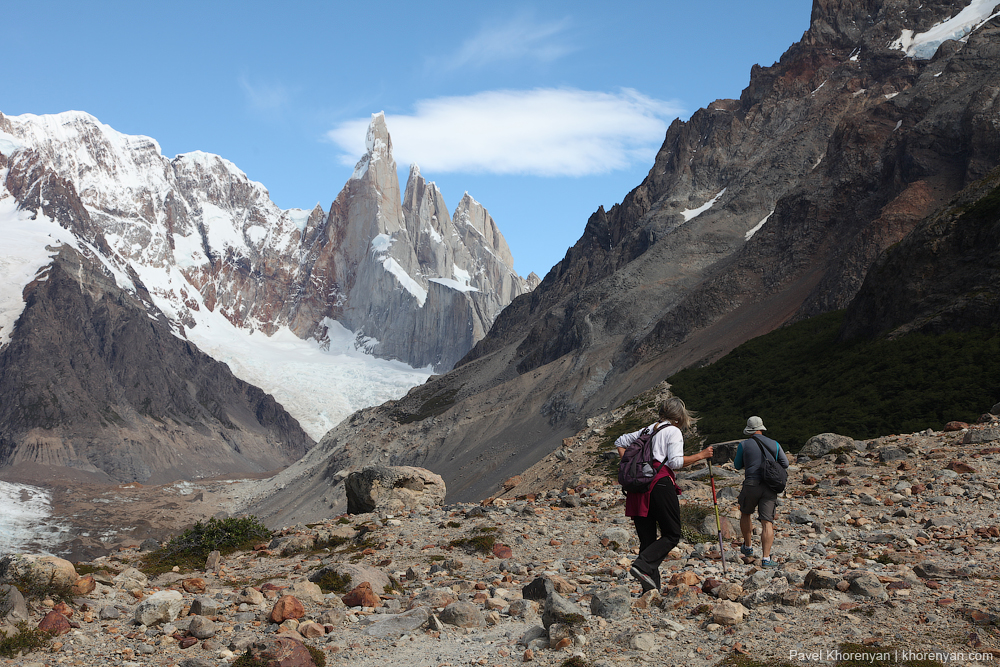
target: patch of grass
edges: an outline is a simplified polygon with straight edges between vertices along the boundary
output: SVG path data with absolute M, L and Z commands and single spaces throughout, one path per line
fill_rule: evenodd
M 559 667 L 591 667 L 592 663 L 580 656 L 573 656 L 560 663 Z
M 761 415 L 770 429 L 767 433 L 778 440 L 786 451 L 797 452 L 813 434 L 834 432 L 861 440 L 897 433 L 908 433 L 941 426 L 951 420 L 974 422 L 986 407 L 996 403 L 995 389 L 1000 383 L 1000 366 L 993 361 L 1000 356 L 1000 331 L 983 329 L 939 334 L 910 334 L 893 339 L 839 341 L 845 311 L 836 311 L 787 326 L 747 342 L 711 365 L 683 370 L 668 379 L 672 387 L 701 418 L 697 429 L 712 443 L 738 438 L 749 415 Z
M 317 667 L 326 667 L 326 660 L 325 655 L 323 651 L 312 646 L 306 645 L 306 648 L 309 652 L 316 666 Z
M 173 538 L 165 545 L 145 556 L 141 568 L 147 574 L 156 574 L 171 570 L 175 566 L 184 569 L 197 569 L 204 566 L 205 560 L 210 553 L 217 550 L 224 555 L 241 550 L 249 550 L 258 543 L 270 539 L 271 533 L 256 516 L 240 518 L 229 518 L 222 520 L 212 518 L 205 522 L 197 522 L 192 528 Z
M 319 586 L 323 593 L 329 593 L 333 592 L 341 594 L 347 593 L 351 587 L 351 579 L 350 575 L 342 574 L 332 571 L 327 571 L 314 582 Z
M 495 535 L 483 534 L 470 537 L 457 539 L 450 542 L 450 546 L 463 548 L 472 553 L 477 552 L 487 554 L 491 553 L 496 542 Z
M 13 634 L 4 633 L 4 637 L 0 641 L 0 656 L 7 658 L 13 658 L 46 648 L 55 634 L 32 627 L 24 620 L 16 624 L 17 633 Z
M 462 524 L 458 522 L 454 521 L 451 521 L 447 522 L 446 526 L 450 528 L 460 528 Z
M 690 503 L 680 504 L 681 530 L 683 539 L 690 543 L 695 543 L 712 542 L 718 537 L 700 532 L 701 525 L 706 517 L 714 514 L 714 506 L 709 506 Z
M 474 533 L 475 532 L 484 534 L 495 533 L 499 531 L 499 527 L 495 526 L 478 526 L 473 529 Z

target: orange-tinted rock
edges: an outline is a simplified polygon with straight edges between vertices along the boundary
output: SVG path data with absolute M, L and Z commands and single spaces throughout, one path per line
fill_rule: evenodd
M 53 610 L 59 612 L 68 619 L 72 618 L 74 614 L 74 610 L 65 602 L 58 602 L 53 608 Z
M 48 613 L 38 624 L 38 629 L 44 631 L 51 632 L 58 636 L 69 632 L 71 628 L 69 620 L 62 614 L 54 610 Z
M 505 545 L 499 544 L 495 544 L 492 551 L 494 556 L 498 558 L 505 559 L 510 559 L 513 555 L 511 547 Z
M 90 575 L 86 575 L 77 580 L 72 587 L 72 593 L 76 596 L 82 596 L 91 593 L 96 587 L 96 580 Z
M 343 602 L 349 607 L 354 607 L 358 606 L 365 607 L 377 607 L 381 606 L 381 600 L 377 594 L 373 591 L 369 582 L 362 582 L 342 598 Z
M 948 432 L 960 431 L 969 427 L 967 423 L 959 421 L 951 421 L 945 424 L 943 431 Z
M 206 583 L 204 579 L 196 577 L 194 578 L 188 578 L 181 581 L 181 584 L 184 590 L 189 593 L 198 594 L 204 593 L 206 589 Z
M 279 624 L 289 619 L 297 619 L 305 616 L 305 609 L 301 602 L 293 596 L 287 595 L 281 597 L 275 604 L 269 615 L 271 622 Z
M 946 468 L 960 474 L 971 473 L 977 472 L 977 470 L 971 466 L 957 459 L 952 459 Z

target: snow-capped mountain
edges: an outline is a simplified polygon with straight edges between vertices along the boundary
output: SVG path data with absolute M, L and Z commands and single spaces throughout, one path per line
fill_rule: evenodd
M 166 158 L 153 138 L 124 135 L 80 111 L 54 115 L 0 117 L 0 356 L 8 370 L 25 361 L 13 359 L 20 322 L 48 276 L 79 270 L 79 287 L 96 301 L 109 296 L 140 309 L 165 332 L 228 365 L 236 376 L 274 395 L 315 439 L 356 409 L 398 397 L 436 371 L 447 370 L 485 334 L 497 314 L 511 299 L 534 286 L 514 273 L 509 248 L 487 212 L 467 194 L 450 219 L 439 192 L 413 165 L 404 207 L 383 114 L 372 115 L 367 152 L 327 213 L 323 208 L 280 210 L 269 198 L 267 190 L 222 157 L 198 152 Z M 16 425 L 0 422 L 0 465 L 33 424 L 22 408 Z M 57 344 L 47 354 L 62 354 Z M 283 465 L 273 457 L 266 465 Z

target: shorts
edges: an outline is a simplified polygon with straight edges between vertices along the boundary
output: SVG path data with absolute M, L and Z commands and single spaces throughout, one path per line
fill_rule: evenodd
M 765 485 L 755 480 L 745 480 L 737 500 L 742 514 L 751 515 L 756 508 L 760 521 L 774 522 L 774 514 L 776 506 L 777 494 Z

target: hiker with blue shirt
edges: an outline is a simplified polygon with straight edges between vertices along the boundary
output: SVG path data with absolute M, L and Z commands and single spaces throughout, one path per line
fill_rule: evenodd
M 790 464 L 779 443 L 761 434 L 766 429 L 761 418 L 753 415 L 747 421 L 743 434 L 751 436 L 738 445 L 734 460 L 734 468 L 745 470 L 745 477 L 742 488 L 737 500 L 741 511 L 740 526 L 744 543 L 740 550 L 744 556 L 752 557 L 752 513 L 756 508 L 761 525 L 762 566 L 766 568 L 777 567 L 777 563 L 771 559 L 771 549 L 774 537 L 774 515 L 776 506 L 777 494 L 762 483 L 760 473 L 764 455 L 776 460 L 786 470 Z

